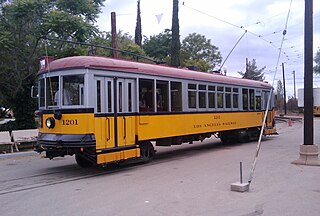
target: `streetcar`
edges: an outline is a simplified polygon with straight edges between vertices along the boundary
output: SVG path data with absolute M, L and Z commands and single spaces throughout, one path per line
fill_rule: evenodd
M 316 117 L 320 116 L 320 88 L 313 88 L 313 115 Z M 299 112 L 303 112 L 304 108 L 304 89 L 298 89 L 298 104 Z
M 272 96 L 267 110 L 269 95 L 272 91 L 272 86 L 265 82 L 251 80 L 225 76 L 220 74 L 202 72 L 160 65 L 142 63 L 97 56 L 76 56 L 53 60 L 47 57 L 42 60 L 42 66 L 38 73 L 38 98 L 39 106 L 38 115 L 40 120 L 39 133 L 35 151 L 40 152 L 45 152 L 48 159 L 70 155 L 75 155 L 75 159 L 79 166 L 88 167 L 98 164 L 118 163 L 130 160 L 148 162 L 152 160 L 155 154 L 155 146 L 168 146 L 201 141 L 214 135 L 224 143 L 257 140 L 264 124 L 263 135 L 269 135 L 276 134 L 275 121 L 274 100 Z M 266 121 L 262 124 L 266 110 L 268 111 Z

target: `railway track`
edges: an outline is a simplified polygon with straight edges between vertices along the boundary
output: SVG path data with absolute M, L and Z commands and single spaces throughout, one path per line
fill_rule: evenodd
M 302 122 L 303 118 L 302 117 L 290 116 L 276 116 L 275 119 L 276 121 L 281 122 L 288 122 L 290 120 L 296 122 Z

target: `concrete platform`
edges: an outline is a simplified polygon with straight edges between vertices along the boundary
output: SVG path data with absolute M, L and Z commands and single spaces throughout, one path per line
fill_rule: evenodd
M 316 166 L 320 166 L 319 153 L 318 145 L 300 145 L 300 150 L 299 155 L 300 155 L 298 159 L 292 162 L 293 164 L 304 165 Z

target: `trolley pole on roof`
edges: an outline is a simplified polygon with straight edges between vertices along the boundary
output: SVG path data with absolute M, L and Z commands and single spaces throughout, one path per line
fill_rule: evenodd
M 116 50 L 117 48 L 117 43 L 116 39 L 117 35 L 116 28 L 116 14 L 115 12 L 111 12 L 111 28 L 112 44 L 112 57 L 114 58 L 118 58 L 118 54 Z
M 318 157 L 319 153 L 318 146 L 314 144 L 314 134 L 313 111 L 313 0 L 305 0 L 305 21 L 304 46 L 305 44 L 304 53 L 304 143 L 300 147 L 300 158 L 292 162 L 295 164 L 312 165 L 320 166 L 320 161 Z

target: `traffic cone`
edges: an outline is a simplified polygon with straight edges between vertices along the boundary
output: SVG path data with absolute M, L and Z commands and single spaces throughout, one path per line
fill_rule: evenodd
M 292 125 L 292 120 L 290 118 L 288 121 L 288 126 L 291 127 Z

